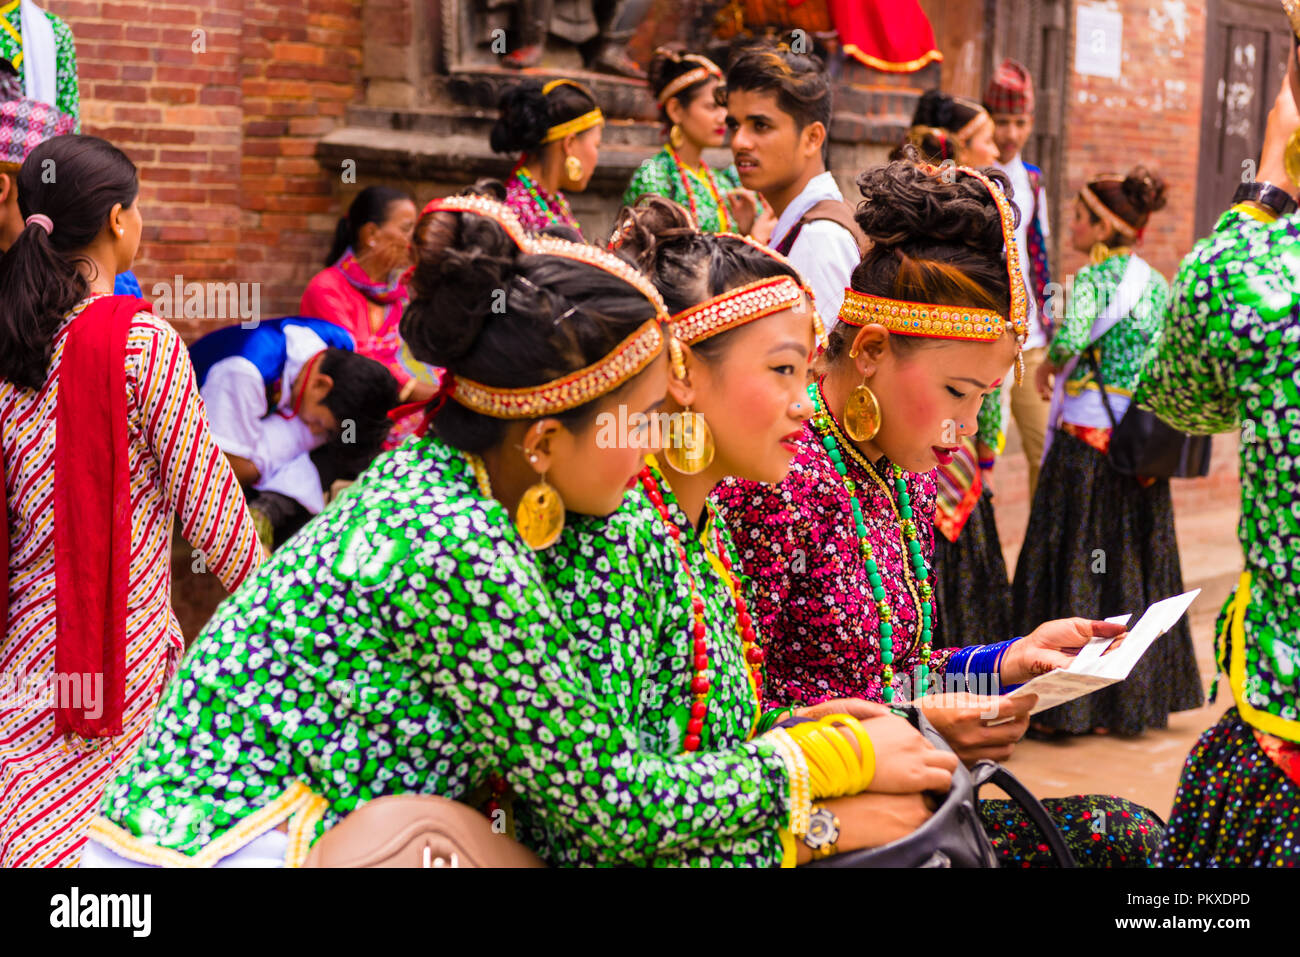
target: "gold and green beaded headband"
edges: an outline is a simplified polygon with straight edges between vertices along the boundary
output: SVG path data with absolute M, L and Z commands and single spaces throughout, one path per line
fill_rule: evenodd
M 1017 345 L 1015 379 L 1018 386 L 1023 380 L 1023 345 L 1028 334 L 1027 297 L 1020 265 L 1020 255 L 1015 235 L 1015 213 L 1001 188 L 982 172 L 967 166 L 942 166 L 922 162 L 917 167 L 929 175 L 964 173 L 978 179 L 988 190 L 998 209 L 1006 253 L 1006 261 L 1010 291 L 1010 308 L 1008 317 L 989 309 L 904 301 L 862 293 L 848 287 L 838 318 L 849 325 L 859 327 L 875 322 L 898 334 L 984 342 L 996 341 L 1005 331 L 1014 337 Z
M 532 236 L 524 230 L 515 212 L 497 201 L 480 196 L 456 196 L 432 200 L 422 212 L 464 212 L 494 220 L 525 254 L 558 256 L 580 262 L 608 272 L 639 291 L 653 307 L 656 314 L 604 357 L 584 368 L 540 385 L 517 388 L 499 388 L 458 376 L 448 378 L 441 394 L 468 408 L 496 418 L 535 418 L 571 410 L 615 389 L 645 369 L 663 350 L 665 343 L 664 325 L 670 320 L 664 302 L 652 283 L 639 271 L 615 255 L 595 247 L 550 236 Z

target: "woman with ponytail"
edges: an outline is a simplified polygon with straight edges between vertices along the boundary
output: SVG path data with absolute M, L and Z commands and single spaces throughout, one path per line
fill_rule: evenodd
M 556 238 L 530 236 L 508 208 L 477 195 L 433 201 L 427 209 L 402 332 L 416 358 L 448 371 L 427 412 L 427 435 L 382 455 L 332 506 L 280 549 L 248 587 L 220 607 L 187 658 L 140 753 L 108 789 L 90 846 L 96 863 L 169 865 L 297 865 L 314 840 L 370 799 L 403 793 L 505 803 L 512 789 L 578 846 L 628 864 L 689 857 L 691 849 L 760 841 L 790 863 L 812 856 L 790 836 L 808 830 L 812 799 L 840 799 L 863 790 L 873 778 L 870 739 L 855 718 L 842 714 L 700 754 L 668 756 L 640 749 L 636 731 L 573 663 L 565 615 L 543 584 L 536 553 L 555 542 L 568 513 L 603 516 L 616 511 L 643 464 L 639 449 L 600 441 L 602 416 L 626 408 L 645 415 L 661 406 L 669 376 L 664 303 L 647 279 L 611 253 Z M 830 754 L 815 777 L 803 759 L 804 748 Z
M 33 150 L 18 172 L 18 202 L 26 226 L 0 260 L 0 495 L 7 527 L 0 539 L 0 672 L 30 676 L 17 702 L 7 699 L 0 721 L 0 866 L 74 866 L 109 772 L 133 754 L 185 646 L 169 602 L 173 513 L 202 563 L 231 591 L 258 567 L 263 554 L 234 473 L 210 435 L 187 351 L 179 336 L 140 299 L 113 295 L 114 276 L 131 267 L 142 229 L 136 168 L 122 152 L 100 138 L 68 135 L 52 138 Z
M 1067 305 L 1036 378 L 1041 397 L 1051 400 L 1042 475 L 1036 491 L 1013 585 L 1016 627 L 1044 616 L 1073 613 L 1097 616 L 1139 610 L 1184 590 L 1169 480 L 1127 476 L 1113 468 L 1107 455 L 1113 426 L 1127 410 L 1147 352 L 1161 336 L 1169 301 L 1169 285 L 1134 251 L 1152 213 L 1165 206 L 1165 182 L 1140 165 L 1125 175 L 1100 176 L 1086 183 L 1076 198 L 1070 236 L 1075 251 L 1089 254 L 1091 261 L 1076 274 Z M 1165 728 L 1170 713 L 1199 707 L 1204 701 L 1188 620 L 1184 616 L 1142 656 L 1124 682 L 1035 716 L 1037 733 L 1137 735 L 1147 727 Z
M 517 162 L 506 184 L 506 204 L 517 215 L 525 229 L 536 232 L 554 224 L 582 231 L 564 193 L 585 191 L 598 164 L 604 117 L 593 95 L 587 88 L 573 80 L 557 79 L 543 84 L 535 80 L 525 80 L 505 90 L 499 102 L 500 115 L 489 136 L 493 151 L 517 155 Z

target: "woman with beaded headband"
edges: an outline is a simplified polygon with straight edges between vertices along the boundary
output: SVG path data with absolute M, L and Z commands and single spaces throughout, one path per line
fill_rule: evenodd
M 578 671 L 592 676 L 596 691 L 615 706 L 619 720 L 637 729 L 644 748 L 663 755 L 681 755 L 736 748 L 755 734 L 761 712 L 762 654 L 728 535 L 706 497 L 721 476 L 731 473 L 763 481 L 780 481 L 792 456 L 789 441 L 809 412 L 803 385 L 821 336 L 819 321 L 794 269 L 781 256 L 736 235 L 700 233 L 691 226 L 687 210 L 653 195 L 632 208 L 620 251 L 643 264 L 674 313 L 674 375 L 666 400 L 648 424 L 624 407 L 600 424 L 602 445 L 631 445 L 645 452 L 666 442 L 664 456 L 648 455 L 636 485 L 613 516 L 573 516 L 554 546 L 538 554 L 544 577 L 575 638 L 570 651 Z M 837 849 L 886 843 L 908 832 L 930 815 L 920 792 L 929 778 L 944 788 L 956 760 L 927 744 L 909 724 L 879 706 L 856 701 L 826 703 L 803 712 L 807 717 L 844 710 L 862 717 L 879 763 L 871 794 L 835 810 L 842 830 Z M 553 862 L 612 863 L 612 849 L 584 844 L 540 815 L 526 796 L 516 804 L 522 840 Z M 783 847 L 769 837 L 660 855 L 657 863 L 770 866 L 780 863 Z M 708 422 L 697 429 L 681 429 L 682 418 L 699 414 Z M 770 715 L 764 730 L 790 714 Z
M 640 752 L 636 735 L 572 666 L 565 622 L 542 582 L 533 551 L 556 533 L 556 492 L 575 513 L 612 513 L 641 466 L 640 450 L 598 446 L 594 418 L 618 402 L 644 413 L 660 405 L 668 381 L 663 302 L 651 284 L 622 260 L 589 246 L 529 236 L 507 208 L 479 196 L 431 203 L 425 223 L 402 333 L 418 359 L 447 370 L 440 394 L 429 407 L 429 434 L 385 454 L 325 513 L 299 533 L 249 585 L 217 611 L 174 680 L 137 759 L 108 787 L 87 860 L 110 864 L 275 866 L 301 863 L 312 841 L 360 804 L 384 794 L 415 793 L 469 800 L 476 788 L 525 793 L 550 826 L 569 830 L 572 842 L 605 847 L 611 859 L 638 863 L 700 847 L 773 842 L 799 857 L 793 838 L 811 825 L 811 801 L 858 793 L 873 781 L 873 744 L 855 718 L 839 715 L 685 759 Z
M 1003 390 L 1000 385 L 983 398 L 978 413 L 976 434 L 961 436 L 952 453 L 952 460 L 937 467 L 935 474 L 938 495 L 935 513 L 936 530 L 933 564 L 937 580 L 935 591 L 936 614 L 934 647 L 955 647 L 981 633 L 1010 633 L 1011 625 L 1010 584 L 994 513 L 993 470 L 1005 444 Z M 990 116 L 980 105 L 932 90 L 919 101 L 907 142 L 915 146 L 922 160 L 937 166 L 956 163 L 974 167 L 994 166 L 999 156 L 991 135 L 993 125 Z M 906 143 L 895 152 L 894 159 L 912 155 Z
M 826 374 L 807 389 L 814 406 L 788 477 L 776 487 L 728 479 L 715 493 L 754 588 L 752 613 L 765 640 L 766 695 L 771 704 L 806 705 L 842 696 L 897 703 L 913 699 L 964 761 L 1006 758 L 1026 729 L 1035 696 L 1011 698 L 1001 693 L 1041 672 L 1069 663 L 1071 655 L 1095 636 L 1119 636 L 1119 626 L 1079 618 L 1048 622 L 1022 638 L 955 649 L 932 649 L 934 583 L 930 570 L 936 490 L 933 469 L 948 459 L 959 436 L 973 433 L 979 403 L 1017 358 L 1025 308 L 1014 237 L 1015 212 L 1003 192 L 1006 178 L 958 166 L 950 176 L 937 168 L 899 161 L 860 174 L 857 221 L 874 244 L 856 269 L 826 351 Z M 1081 863 L 1144 863 L 1159 840 L 1156 819 L 1127 802 L 1096 797 L 1046 801 Z M 1004 860 L 1026 864 L 1040 856 L 1034 830 L 1005 802 L 984 801 L 985 826 Z M 1118 824 L 1099 841 L 1079 822 L 1082 813 L 1103 810 Z M 971 639 L 1003 639 L 987 632 Z
M 716 98 L 724 74 L 714 62 L 700 54 L 683 54 L 675 45 L 657 48 L 648 67 L 649 84 L 668 135 L 663 149 L 639 165 L 623 195 L 624 206 L 633 207 L 642 196 L 653 194 L 668 198 L 690 210 L 695 225 L 702 231 L 748 234 L 754 230 L 761 199 L 742 189 L 734 164 L 715 171 L 702 159 L 704 149 L 723 146 L 726 136 L 726 106 Z M 769 234 L 774 220 L 768 215 L 765 228 Z
M 516 213 L 526 230 L 538 231 L 553 223 L 581 231 L 565 193 L 585 191 L 598 163 L 604 117 L 591 91 L 574 80 L 558 79 L 543 84 L 535 80 L 525 80 L 505 90 L 499 102 L 500 117 L 490 133 L 490 145 L 495 152 L 518 154 L 518 160 L 506 183 L 506 205 Z
M 1140 610 L 1152 602 L 1184 591 L 1169 481 L 1122 475 L 1111 466 L 1107 453 L 1113 425 L 1127 409 L 1147 351 L 1162 333 L 1170 294 L 1167 282 L 1133 251 L 1152 212 L 1165 206 L 1165 182 L 1139 165 L 1128 174 L 1097 177 L 1083 187 L 1076 200 L 1070 236 L 1074 249 L 1093 260 L 1076 274 L 1069 299 L 1037 376 L 1040 395 L 1051 400 L 1043 465 L 1013 583 L 1015 627 L 1069 612 L 1098 616 Z M 1184 617 L 1142 656 L 1124 682 L 1034 716 L 1034 734 L 1141 733 L 1146 727 L 1165 728 L 1169 713 L 1199 707 L 1204 699 L 1188 620 Z

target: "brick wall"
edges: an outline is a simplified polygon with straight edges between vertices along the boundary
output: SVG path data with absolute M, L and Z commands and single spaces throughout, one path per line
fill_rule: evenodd
M 1122 73 L 1116 80 L 1074 73 L 1073 21 L 1070 26 L 1066 120 L 1064 126 L 1065 192 L 1052 230 L 1060 243 L 1061 262 L 1068 276 L 1087 263 L 1085 255 L 1069 249 L 1067 232 L 1077 190 L 1093 175 L 1109 172 L 1123 173 L 1139 162 L 1160 173 L 1168 183 L 1167 206 L 1153 215 L 1140 248 L 1144 258 L 1169 279 L 1196 239 L 1194 221 L 1206 28 L 1206 0 L 1112 0 L 1094 5 L 1119 10 L 1123 16 Z
M 294 311 L 303 287 L 324 256 L 338 212 L 331 194 L 333 180 L 313 157 L 318 137 L 341 123 L 346 104 L 360 95 L 361 30 L 360 0 L 148 0 L 48 0 L 45 7 L 68 21 L 77 43 L 84 132 L 108 138 L 139 165 L 145 230 L 135 270 L 149 299 L 154 284 L 181 274 L 186 282 L 229 281 L 258 283 L 263 316 Z M 203 318 L 176 318 L 175 324 L 187 337 L 221 322 Z

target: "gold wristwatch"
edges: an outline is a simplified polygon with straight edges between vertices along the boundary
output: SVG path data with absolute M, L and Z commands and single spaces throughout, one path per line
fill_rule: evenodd
M 811 811 L 807 832 L 803 839 L 804 843 L 811 849 L 813 861 L 838 853 L 837 842 L 840 836 L 840 821 L 827 807 L 820 805 L 814 805 Z

